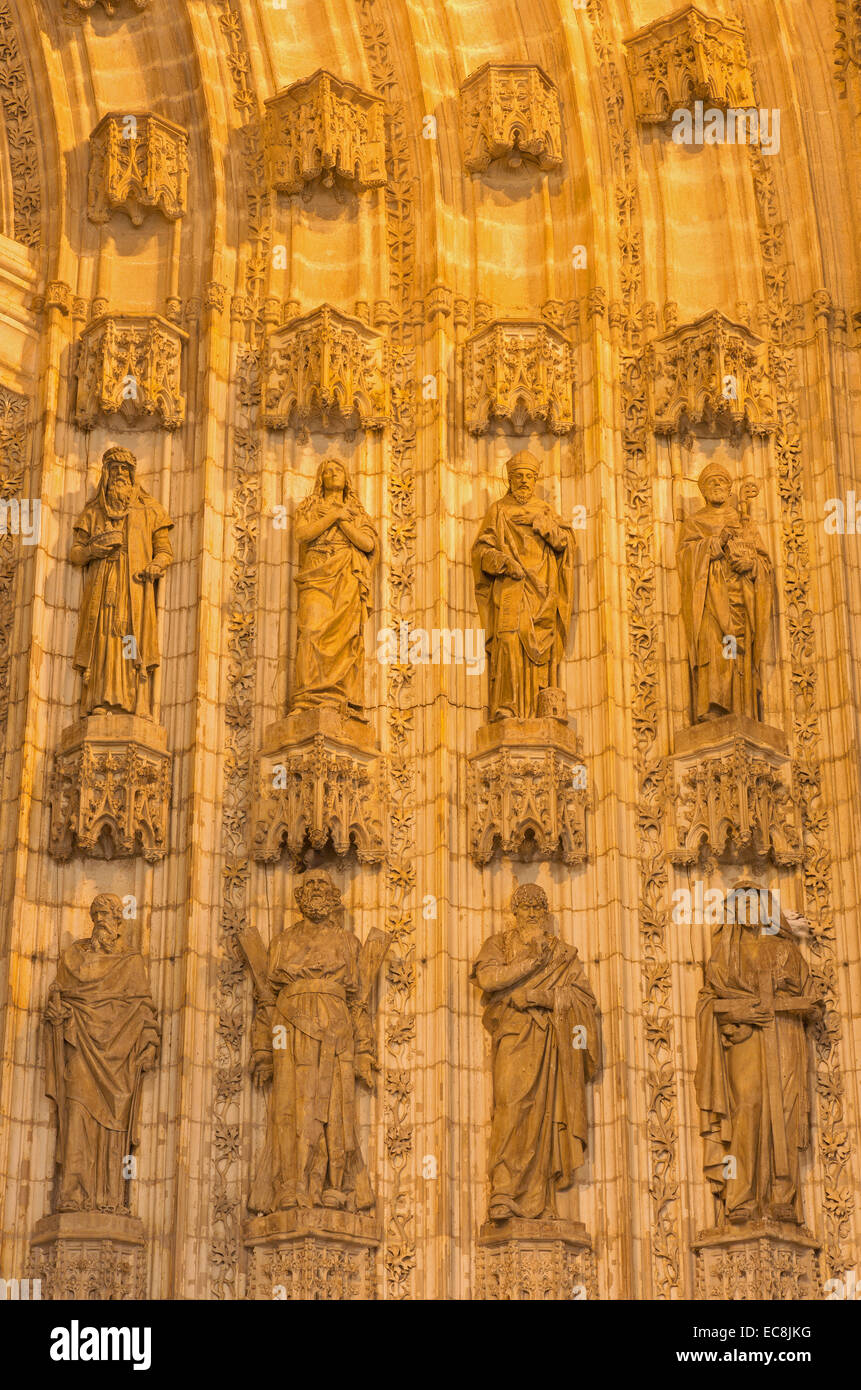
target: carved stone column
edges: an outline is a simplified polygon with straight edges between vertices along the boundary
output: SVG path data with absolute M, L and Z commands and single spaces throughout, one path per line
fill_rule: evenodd
M 355 1302 L 377 1297 L 376 1253 L 382 1234 L 375 1218 L 344 1211 L 326 1211 L 319 1208 L 300 1209 L 295 1207 L 288 1211 L 277 1211 L 268 1216 L 254 1216 L 243 1224 L 242 1241 L 248 1253 L 247 1298 L 262 1301 L 266 1300 Z
M 568 865 L 580 864 L 587 858 L 586 811 L 589 800 L 586 768 L 582 759 L 582 742 L 573 726 L 555 714 L 533 719 L 504 719 L 480 726 L 477 736 L 477 750 L 469 759 L 468 801 L 471 857 L 479 867 L 489 862 L 498 845 L 503 855 L 518 860 L 557 859 Z M 544 691 L 545 706 L 549 696 L 563 693 Z
M 476 1299 L 491 1301 L 579 1300 L 597 1297 L 597 1283 L 594 1253 L 585 1226 L 579 1223 L 561 1220 L 529 1220 L 513 1218 L 507 1221 L 487 1223 L 482 1226 L 478 1239 Z
M 142 1222 L 134 1216 L 93 1211 L 51 1214 L 37 1221 L 31 1242 L 30 1277 L 42 1280 L 42 1298 L 54 1300 L 109 1301 L 139 1300 L 146 1296 L 146 1241 Z
M 66 861 L 76 851 L 93 858 L 130 857 L 141 853 L 148 862 L 157 862 L 167 853 L 168 816 L 171 788 L 171 761 L 165 730 L 153 721 L 127 714 L 102 714 L 80 720 L 62 732 L 59 747 L 55 754 L 48 796 L 51 813 L 50 852 L 55 857 Z
M 806 1227 L 771 1221 L 762 1221 L 741 1226 L 717 1228 L 699 1232 L 693 1246 L 696 1262 L 695 1298 L 705 1300 L 758 1300 L 799 1301 L 820 1299 L 819 1243 Z
M 377 864 L 385 855 L 385 783 L 381 758 L 370 726 L 357 719 L 341 716 L 336 709 L 322 707 L 294 712 L 268 728 L 259 757 L 258 797 L 254 811 L 252 831 L 252 855 L 258 861 L 273 862 L 279 859 L 284 846 L 297 862 L 308 845 L 320 851 L 330 842 L 338 855 L 345 856 L 352 846 L 360 863 Z
M 792 768 L 785 737 L 780 730 L 739 715 L 729 715 L 678 731 L 669 787 L 668 850 L 671 860 L 678 865 L 692 865 L 701 859 L 737 862 L 769 858 L 778 866 L 794 866 L 801 861 L 801 840 L 797 813 L 792 794 Z

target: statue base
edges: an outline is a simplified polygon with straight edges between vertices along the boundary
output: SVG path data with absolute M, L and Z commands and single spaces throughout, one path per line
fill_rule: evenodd
M 140 1300 L 146 1297 L 146 1239 L 142 1222 L 134 1216 L 92 1211 L 52 1214 L 38 1221 L 31 1239 L 30 1277 L 41 1280 L 43 1297 L 51 1300 L 114 1301 Z
M 246 1293 L 247 1300 L 266 1301 L 277 1299 L 291 1301 L 367 1301 L 377 1298 L 375 1252 L 382 1239 L 382 1233 L 375 1217 L 325 1208 L 294 1208 L 245 1220 L 242 1231 L 243 1243 L 249 1253 Z
M 353 846 L 359 863 L 376 865 L 385 857 L 385 777 L 370 725 L 327 706 L 294 712 L 267 729 L 258 759 L 258 795 L 253 814 L 251 855 L 260 862 L 277 862 L 284 847 L 297 864 L 307 846 L 322 851 L 330 842 L 338 856 L 345 856 Z
M 783 732 L 743 716 L 728 715 L 675 732 L 674 768 L 668 796 L 674 811 L 667 819 L 669 859 L 678 866 L 689 866 L 701 861 L 744 863 L 771 858 L 776 866 L 794 866 L 801 862 L 801 835 L 792 795 L 792 766 Z
M 488 1301 L 580 1300 L 598 1298 L 595 1260 L 589 1235 L 581 1223 L 559 1220 L 509 1218 L 505 1221 L 485 1223 L 481 1228 L 477 1243 L 477 1274 L 476 1299 Z
M 586 812 L 589 800 L 587 771 L 582 759 L 582 742 L 573 723 L 553 716 L 527 719 L 503 719 L 484 724 L 477 731 L 476 750 L 469 758 L 468 802 L 470 855 L 479 868 L 490 862 L 498 845 L 503 855 L 516 860 L 560 860 L 567 865 L 582 864 L 587 857 Z
M 149 863 L 159 862 L 167 852 L 168 815 L 171 789 L 171 761 L 165 729 L 154 722 L 131 714 L 94 714 L 63 730 L 54 761 L 48 797 L 51 817 L 49 852 L 58 859 L 68 860 L 76 850 L 85 856 L 104 859 L 142 855 Z
M 821 1245 L 806 1227 L 776 1221 L 765 1220 L 711 1229 L 699 1233 L 692 1246 L 696 1263 L 695 1299 L 703 1300 L 818 1300 L 821 1296 L 818 1253 Z

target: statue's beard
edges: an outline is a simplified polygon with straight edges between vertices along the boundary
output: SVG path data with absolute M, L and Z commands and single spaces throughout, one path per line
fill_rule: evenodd
M 106 503 L 109 510 L 116 513 L 128 511 L 132 490 L 131 485 L 126 483 L 109 483 L 106 489 Z
M 518 488 L 512 488 L 512 494 L 516 501 L 521 504 L 525 503 L 530 500 L 531 495 L 531 489 L 527 486 L 523 486 Z

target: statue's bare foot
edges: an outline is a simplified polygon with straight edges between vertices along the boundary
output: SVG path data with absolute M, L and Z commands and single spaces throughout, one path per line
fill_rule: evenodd
M 324 1207 L 342 1209 L 346 1207 L 348 1199 L 347 1194 L 332 1188 L 328 1188 L 323 1191 L 321 1200 Z

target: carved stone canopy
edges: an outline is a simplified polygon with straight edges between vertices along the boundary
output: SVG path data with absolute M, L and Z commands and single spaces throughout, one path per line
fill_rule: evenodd
M 171 759 L 164 729 L 149 720 L 126 714 L 93 715 L 64 730 L 55 756 L 48 799 L 51 813 L 50 854 L 65 861 L 76 851 L 93 858 L 132 857 L 141 853 L 148 862 L 155 863 L 167 853 L 168 814 L 171 789 Z
M 360 320 L 342 313 L 325 303 L 316 310 L 288 321 L 268 338 L 263 373 L 263 413 L 267 426 L 282 430 L 291 425 L 304 430 L 313 418 L 321 417 L 324 428 L 334 425 L 348 431 L 358 428 L 377 431 L 385 426 L 389 413 L 386 344 L 379 334 Z
M 696 864 L 702 857 L 739 862 L 770 858 L 777 866 L 792 866 L 801 862 L 802 850 L 797 811 L 791 795 L 791 764 L 782 732 L 742 716 L 730 715 L 677 732 L 673 779 L 668 792 L 671 806 L 669 858 L 679 866 Z
M 127 315 L 103 314 L 89 323 L 82 331 L 78 344 L 76 374 L 75 421 L 80 428 L 90 431 L 101 417 L 119 414 L 138 427 L 159 424 L 168 431 L 178 428 L 185 419 L 185 398 L 181 391 L 183 346 L 187 339 L 187 333 L 159 315 Z
M 466 168 L 474 172 L 483 172 L 494 159 L 506 159 L 510 168 L 518 168 L 526 159 L 545 171 L 557 168 L 562 164 L 560 102 L 556 85 L 540 66 L 524 62 L 504 64 L 488 62 L 469 76 L 461 86 L 461 108 Z
M 187 210 L 188 158 L 188 135 L 181 127 L 163 118 L 147 113 L 133 114 L 111 112 L 104 116 L 90 136 L 90 166 L 88 188 L 88 216 L 95 223 L 106 223 L 115 210 L 125 211 L 135 226 L 140 225 L 148 208 L 158 208 L 171 222 L 181 218 Z
M 476 436 L 485 433 L 493 418 L 508 420 L 516 434 L 526 433 L 529 420 L 542 424 L 552 433 L 563 436 L 574 428 L 573 388 L 574 384 L 574 361 L 571 343 L 558 329 L 545 322 L 494 319 L 467 339 L 464 350 L 465 406 L 467 428 Z
M 665 123 L 677 109 L 691 110 L 696 100 L 721 109 L 729 107 L 747 108 L 755 104 L 742 26 L 732 21 L 707 16 L 693 4 L 647 25 L 626 41 L 628 64 L 637 118 L 644 123 Z
M 386 182 L 384 116 L 384 102 L 378 97 L 321 69 L 308 78 L 295 83 L 266 102 L 265 140 L 268 181 L 273 189 L 290 194 L 304 191 L 307 185 L 321 176 L 328 187 L 333 185 L 336 178 L 358 190 L 383 186 Z
M 559 860 L 568 865 L 583 863 L 587 857 L 586 812 L 589 799 L 580 742 L 574 730 L 559 718 L 504 719 L 479 727 L 477 750 L 469 759 L 468 805 L 470 855 L 480 868 L 490 861 L 498 845 L 503 855 L 518 860 Z
M 682 434 L 696 424 L 734 434 L 746 429 L 752 434 L 769 435 L 777 428 L 777 412 L 769 370 L 767 345 L 748 329 L 731 321 L 716 310 L 648 344 L 646 362 L 652 428 L 659 435 Z
M 382 761 L 366 724 L 343 717 L 334 709 L 321 708 L 296 712 L 268 728 L 259 760 L 259 791 L 253 814 L 251 843 L 253 858 L 265 862 L 277 862 L 285 845 L 294 862 L 300 862 L 305 849 L 323 850 L 330 844 L 339 856 L 346 856 L 353 848 L 359 863 L 376 864 L 384 858 L 386 843 Z

